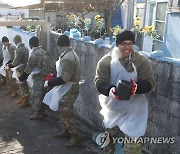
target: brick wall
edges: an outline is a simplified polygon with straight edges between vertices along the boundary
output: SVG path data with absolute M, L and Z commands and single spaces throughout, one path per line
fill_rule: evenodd
M 168 62 L 158 61 L 154 59 L 151 59 L 152 66 L 155 74 L 156 86 L 151 93 L 147 95 L 149 102 L 149 118 L 147 131 L 145 136 L 156 137 L 175 137 L 175 144 L 151 144 L 149 143 L 143 145 L 154 154 L 180 154 L 180 148 L 177 146 L 180 145 L 180 113 L 179 115 L 180 107 L 180 66 L 173 63 Z M 97 63 L 102 56 L 109 52 L 110 49 L 104 48 L 100 48 L 92 44 L 74 40 L 71 39 L 71 45 L 78 55 L 80 59 L 81 63 L 81 79 L 86 81 L 81 85 L 80 94 L 75 104 L 75 111 L 76 115 L 80 117 L 84 122 L 95 128 L 102 128 L 102 118 L 100 114 L 99 115 L 100 107 L 98 100 L 98 94 L 94 84 L 95 71 Z M 58 55 L 54 52 L 56 52 L 55 41 L 58 35 L 56 34 L 51 34 L 51 50 L 54 55 Z

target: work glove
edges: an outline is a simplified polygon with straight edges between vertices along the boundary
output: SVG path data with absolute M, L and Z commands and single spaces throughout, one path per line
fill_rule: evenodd
M 28 74 L 24 72 L 23 72 L 19 78 L 19 82 L 20 80 L 21 82 L 27 80 L 27 79 L 29 75 L 30 74 Z
M 120 100 L 120 99 L 117 95 L 116 91 L 116 87 L 112 87 L 109 92 L 109 97 L 112 98 L 116 98 L 114 99 Z
M 11 62 L 10 64 L 9 62 L 8 67 L 10 68 L 14 68 L 14 67 Z
M 48 88 L 48 81 L 45 81 L 44 84 L 44 88 Z
M 132 84 L 132 88 L 131 95 L 134 95 L 137 89 L 137 85 L 135 81 L 132 79 L 130 80 Z
M 53 79 L 53 74 L 48 74 L 44 79 L 45 81 L 49 81 L 49 80 Z

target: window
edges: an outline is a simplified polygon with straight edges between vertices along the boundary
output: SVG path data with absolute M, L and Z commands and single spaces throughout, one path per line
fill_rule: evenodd
M 155 12 L 155 3 L 151 3 L 153 4 L 150 4 L 149 9 L 149 17 L 148 24 L 149 26 L 154 24 Z
M 156 13 L 155 24 L 155 28 L 158 32 L 160 34 L 160 38 L 159 36 L 158 40 L 163 41 L 164 32 L 164 28 L 165 24 L 166 15 L 168 4 L 167 2 L 158 2 L 156 8 Z
M 180 0 L 178 0 L 178 7 L 180 7 Z

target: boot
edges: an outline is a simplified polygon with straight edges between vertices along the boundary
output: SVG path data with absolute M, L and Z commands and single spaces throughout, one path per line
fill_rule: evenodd
M 16 89 L 12 89 L 12 95 L 11 96 L 12 98 L 17 96 L 17 92 Z
M 12 88 L 9 88 L 7 92 L 5 93 L 8 94 L 12 94 L 13 90 Z
M 37 112 L 31 116 L 30 117 L 29 119 L 32 120 L 36 120 L 44 118 L 43 117 L 43 115 Z
M 54 137 L 55 138 L 60 138 L 69 137 L 70 136 L 70 132 L 69 134 L 68 129 L 64 128 L 63 131 L 60 132 L 55 134 Z
M 22 95 L 18 98 L 20 99 L 18 99 L 14 102 L 17 104 L 22 104 L 23 102 L 23 97 Z
M 43 104 L 41 104 L 39 109 L 36 113 L 29 117 L 31 118 L 28 119 L 32 120 L 36 120 L 41 119 L 46 115 L 45 110 L 45 108 Z
M 29 100 L 27 96 L 25 97 L 23 97 L 23 101 L 21 105 L 20 103 L 20 106 L 18 107 L 23 108 L 30 106 Z
M 6 85 L 6 80 L 4 79 L 2 79 L 0 83 L 0 85 Z
M 78 134 L 71 134 L 71 139 L 66 145 L 67 148 L 71 148 L 77 146 L 80 142 L 80 140 Z
M 141 154 L 142 152 L 142 144 L 140 143 L 125 143 L 124 146 L 124 153 L 127 154 Z

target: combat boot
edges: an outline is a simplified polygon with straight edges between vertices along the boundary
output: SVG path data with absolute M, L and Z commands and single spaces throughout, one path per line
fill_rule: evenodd
M 23 102 L 23 96 L 22 95 L 14 102 L 17 104 L 22 104 Z
M 141 154 L 142 152 L 142 144 L 140 143 L 125 143 L 124 146 L 124 153 L 127 154 Z
M 69 134 L 68 129 L 64 128 L 66 129 L 64 129 L 60 132 L 55 134 L 54 137 L 55 138 L 61 138 L 70 137 L 70 132 Z
M 30 106 L 29 100 L 27 96 L 25 97 L 23 97 L 23 101 L 21 105 L 20 103 L 20 106 L 18 107 L 23 108 Z
M 6 94 L 12 94 L 13 90 L 12 88 L 8 88 L 8 92 L 7 90 Z
M 28 119 L 32 120 L 36 120 L 41 119 L 46 115 L 45 108 L 43 104 L 41 104 L 39 109 L 36 113 L 29 117 L 31 118 Z
M 44 118 L 43 117 L 43 115 L 37 112 L 31 116 L 30 117 L 29 119 L 32 120 L 36 120 Z
M 2 79 L 0 83 L 0 85 L 6 85 L 7 84 L 5 79 Z
M 71 139 L 66 145 L 67 148 L 71 148 L 77 146 L 80 142 L 80 140 L 78 134 L 71 134 Z
M 12 89 L 12 95 L 11 96 L 12 98 L 17 96 L 17 92 L 16 89 Z

